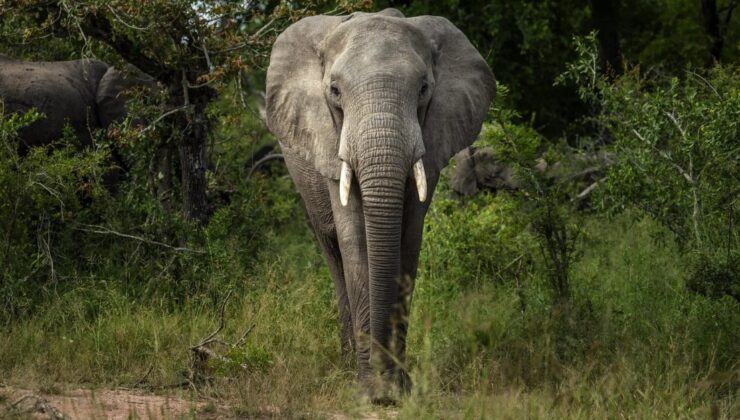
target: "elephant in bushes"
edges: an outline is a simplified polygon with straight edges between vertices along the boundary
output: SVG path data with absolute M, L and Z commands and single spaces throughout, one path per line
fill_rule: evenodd
M 28 62 L 15 60 L 0 54 L 0 98 L 4 102 L 5 113 L 25 112 L 32 108 L 44 114 L 44 118 L 25 128 L 20 133 L 20 154 L 25 154 L 30 147 L 47 145 L 62 137 L 63 129 L 67 123 L 74 130 L 83 146 L 91 145 L 93 130 L 107 127 L 114 122 L 121 122 L 126 117 L 126 99 L 125 90 L 134 86 L 144 86 L 151 89 L 156 88 L 156 82 L 150 77 L 133 68 L 133 76 L 126 76 L 113 67 L 99 61 L 86 59 L 70 61 L 50 62 Z
M 444 18 L 429 16 L 405 18 L 398 10 L 388 9 L 375 14 L 355 13 L 348 16 L 316 16 L 304 18 L 287 29 L 275 42 L 267 75 L 267 125 L 280 141 L 288 169 L 304 202 L 313 229 L 327 261 L 336 287 L 343 353 L 355 350 L 359 379 L 372 399 L 382 401 L 411 386 L 405 367 L 405 345 L 411 297 L 418 264 L 424 218 L 441 171 L 452 155 L 470 144 L 478 134 L 495 91 L 495 79 L 487 64 L 461 31 Z

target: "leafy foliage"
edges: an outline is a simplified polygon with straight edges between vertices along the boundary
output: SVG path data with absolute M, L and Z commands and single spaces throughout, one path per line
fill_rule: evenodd
M 726 275 L 709 275 L 714 271 L 706 267 L 707 261 L 716 261 L 721 268 L 737 266 L 736 239 L 737 233 L 733 226 L 739 210 L 740 160 L 740 74 L 736 68 L 717 66 L 704 74 L 688 68 L 682 78 L 666 78 L 643 76 L 637 67 L 630 69 L 613 84 L 598 75 L 594 37 L 575 40 L 581 58 L 571 66 L 561 79 L 577 82 L 581 97 L 597 104 L 602 109 L 597 119 L 613 136 L 613 149 L 619 160 L 610 169 L 601 194 L 601 205 L 604 210 L 613 212 L 635 207 L 659 221 L 672 231 L 681 247 L 695 251 L 698 261 L 692 284 L 703 283 L 695 278 L 703 273 L 720 281 L 733 283 L 732 288 L 740 287 L 740 278 L 725 269 L 718 269 Z M 716 285 L 721 290 L 729 286 Z
M 18 132 L 43 116 L 33 110 L 22 115 L 5 115 L 0 101 L 0 186 L 4 199 L 0 205 L 0 217 L 3 221 L 2 250 L 2 271 L 0 275 L 0 288 L 3 301 L 2 320 L 6 322 L 29 309 L 38 293 L 52 293 L 63 279 L 59 269 L 79 257 L 79 249 L 60 255 L 56 251 L 57 244 L 75 242 L 82 234 L 73 228 L 90 222 L 92 210 L 86 203 L 93 203 L 95 207 L 108 198 L 108 194 L 102 185 L 102 177 L 107 172 L 109 154 L 106 148 L 77 153 L 75 146 L 77 139 L 72 130 L 68 130 L 59 144 L 41 148 L 34 148 L 27 157 L 22 158 L 17 154 Z

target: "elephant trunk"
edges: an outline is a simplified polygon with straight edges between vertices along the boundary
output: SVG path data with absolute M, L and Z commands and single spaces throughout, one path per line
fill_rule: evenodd
M 405 178 L 400 176 L 398 167 L 394 165 L 377 165 L 371 169 L 371 174 L 363 174 L 359 178 L 364 210 L 369 274 L 370 318 L 370 328 L 372 344 L 371 351 L 374 363 L 379 363 L 382 371 L 390 368 L 392 361 L 388 353 L 391 349 L 392 317 L 398 298 L 401 269 L 401 241 L 404 187 L 404 183 L 396 180 Z
M 392 343 L 393 327 L 392 317 L 398 300 L 401 269 L 401 247 L 402 225 L 406 181 L 411 172 L 413 153 L 403 118 L 385 113 L 375 113 L 365 118 L 361 126 L 362 145 L 356 148 L 357 175 L 364 213 L 369 274 L 369 300 L 371 355 L 372 362 L 382 374 L 388 373 L 394 366 Z

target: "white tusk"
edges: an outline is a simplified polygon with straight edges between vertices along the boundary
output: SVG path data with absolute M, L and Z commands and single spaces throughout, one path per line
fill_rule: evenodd
M 350 187 L 352 182 L 352 170 L 346 162 L 342 161 L 342 164 L 340 176 L 340 188 L 339 186 L 340 200 L 342 206 L 347 206 L 350 191 Z
M 427 182 L 423 163 L 420 158 L 414 165 L 413 170 L 414 176 L 419 197 L 419 201 L 423 202 L 426 200 L 427 192 Z

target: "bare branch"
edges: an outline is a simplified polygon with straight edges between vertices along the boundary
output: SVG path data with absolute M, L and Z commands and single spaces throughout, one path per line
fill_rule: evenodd
M 233 344 L 234 348 L 242 345 L 246 340 L 246 339 L 256 325 L 257 324 L 252 324 L 243 334 L 237 342 Z
M 148 239 L 138 236 L 118 232 L 104 226 L 83 224 L 84 228 L 74 227 L 75 230 L 83 231 L 93 233 L 111 235 L 134 240 L 170 249 L 176 252 L 200 254 L 206 254 L 206 252 L 201 250 L 195 250 L 184 247 L 175 247 L 162 242 Z
M 112 6 L 108 5 L 108 8 L 118 22 L 131 29 L 142 31 L 146 31 L 150 29 L 154 26 L 154 23 L 150 23 L 147 27 L 140 27 L 130 24 L 123 20 Z
M 275 19 L 271 19 L 271 20 L 256 32 L 250 37 L 254 38 L 258 38 L 265 33 L 266 33 L 267 29 L 275 22 Z
M 594 182 L 578 194 L 575 198 L 577 200 L 583 199 L 589 195 L 602 181 L 606 179 L 606 177 L 604 177 Z
M 672 158 L 664 151 L 657 148 L 649 143 L 638 131 L 633 128 L 630 129 L 636 137 L 655 150 L 660 156 L 666 160 L 667 160 L 692 186 L 695 182 L 691 175 L 680 166 L 674 162 Z
M 184 110 L 188 107 L 186 106 L 182 106 L 175 108 L 168 111 L 161 115 L 146 127 L 140 131 L 140 135 L 147 131 L 153 128 L 159 122 L 165 118 L 171 115 Z
M 133 388 L 136 388 L 142 385 L 146 380 L 150 374 L 153 370 L 154 366 L 153 362 L 149 367 L 145 374 L 133 385 Z
M 677 118 L 672 112 L 670 113 L 664 111 L 664 113 L 674 124 L 680 133 L 683 139 L 686 139 L 686 133 L 678 121 Z
M 196 346 L 192 346 L 190 350 L 195 350 L 200 347 L 206 346 L 208 344 L 215 341 L 214 337 L 224 328 L 225 322 L 224 318 L 226 305 L 234 289 L 231 289 L 227 294 L 222 304 L 220 312 L 220 320 L 219 325 L 215 331 L 210 334 L 198 344 Z
M 251 166 L 246 176 L 247 180 L 251 177 L 258 167 L 270 160 L 284 160 L 284 155 L 277 153 L 272 153 L 260 159 Z
M 724 99 L 722 96 L 710 82 L 705 78 L 696 72 L 692 71 L 688 71 L 688 73 L 696 77 L 705 83 L 713 92 L 718 98 L 722 100 Z

